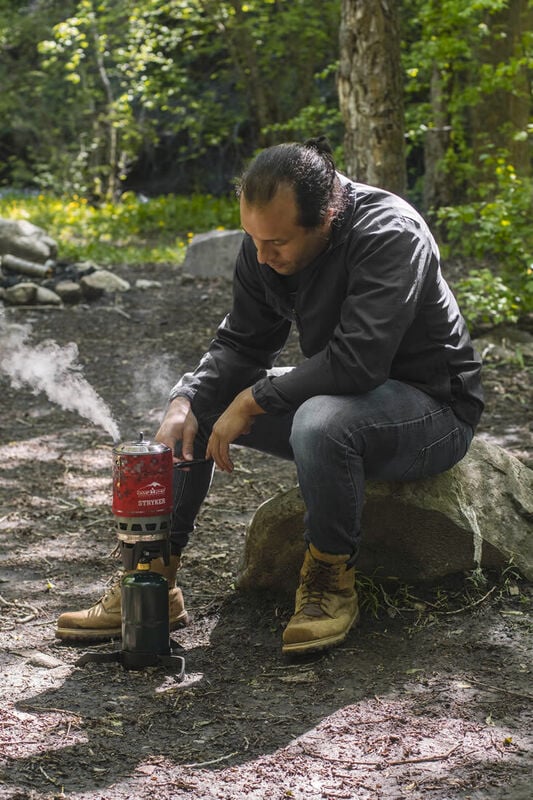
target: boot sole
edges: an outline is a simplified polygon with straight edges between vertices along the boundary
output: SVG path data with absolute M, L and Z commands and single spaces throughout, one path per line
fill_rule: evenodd
M 352 627 L 359 621 L 360 613 L 358 611 L 347 629 L 342 633 L 334 636 L 312 641 L 282 644 L 282 654 L 305 654 L 315 652 L 319 652 L 323 650 L 331 648 L 340 644 L 345 640 Z
M 97 629 L 73 629 L 57 628 L 55 632 L 55 637 L 64 641 L 107 641 L 113 639 L 122 639 L 122 628 L 118 628 L 101 630 Z M 188 612 L 184 612 L 181 616 L 169 623 L 169 631 L 173 631 L 187 626 L 189 622 Z

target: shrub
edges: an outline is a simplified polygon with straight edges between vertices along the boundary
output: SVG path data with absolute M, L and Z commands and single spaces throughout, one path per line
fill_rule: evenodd
M 501 157 L 493 160 L 494 180 L 480 185 L 476 194 L 482 199 L 458 206 L 442 208 L 437 212 L 438 220 L 444 226 L 446 242 L 443 248 L 444 253 L 474 259 L 480 263 L 494 265 L 493 270 L 477 269 L 461 282 L 458 291 L 463 297 L 463 304 L 472 320 L 495 323 L 515 321 L 520 314 L 529 312 L 533 307 L 533 229 L 531 223 L 533 208 L 532 196 L 533 183 L 516 175 L 513 167 Z
M 487 268 L 470 271 L 467 277 L 458 281 L 455 285 L 455 292 L 463 314 L 469 325 L 473 330 L 482 325 L 494 326 L 505 322 L 514 323 L 518 320 L 519 299 L 500 277 L 496 276 Z

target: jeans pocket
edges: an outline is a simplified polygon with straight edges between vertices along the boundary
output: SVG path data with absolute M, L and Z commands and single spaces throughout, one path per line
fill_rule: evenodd
M 439 474 L 451 468 L 466 454 L 467 444 L 459 428 L 457 427 L 433 443 L 421 449 L 414 461 L 402 476 L 402 480 L 413 480 Z

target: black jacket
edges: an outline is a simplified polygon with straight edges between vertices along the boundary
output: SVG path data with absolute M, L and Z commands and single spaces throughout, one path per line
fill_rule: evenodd
M 258 261 L 252 239 L 246 234 L 235 266 L 233 307 L 195 371 L 184 376 L 171 392 L 171 397 L 188 396 L 197 411 L 212 408 L 221 396 L 234 397 L 240 390 L 253 384 L 253 396 L 266 412 L 276 414 L 295 408 L 313 395 L 363 394 L 391 378 L 410 383 L 451 406 L 457 415 L 475 428 L 483 408 L 483 394 L 480 382 L 481 361 L 475 352 L 455 299 L 441 273 L 438 248 L 422 217 L 409 204 L 393 194 L 342 178 L 346 201 L 345 210 L 334 224 L 328 249 L 297 275 L 298 285 L 294 293 L 289 280 Z M 297 326 L 304 360 L 291 371 L 281 376 L 257 379 L 258 368 L 270 369 L 282 349 L 293 321 Z

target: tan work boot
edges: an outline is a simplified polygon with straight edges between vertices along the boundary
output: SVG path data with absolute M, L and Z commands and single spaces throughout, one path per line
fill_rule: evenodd
M 283 641 L 282 652 L 289 654 L 303 654 L 332 647 L 342 642 L 346 637 L 351 627 L 359 618 L 358 598 L 355 588 L 355 569 L 346 565 L 351 556 L 321 553 L 310 543 L 300 574 L 300 583 L 296 593 L 295 611 L 283 633 Z
M 122 633 L 121 606 L 121 583 L 123 575 L 119 576 L 113 583 L 101 599 L 89 609 L 75 612 L 65 612 L 58 619 L 55 635 L 59 639 L 76 641 L 85 640 L 106 640 L 112 638 L 120 638 Z M 169 613 L 170 631 L 188 624 L 188 615 L 185 609 L 183 597 L 181 589 L 176 587 L 176 574 L 180 564 L 180 556 L 171 556 L 167 567 L 161 557 L 151 561 L 150 569 L 166 578 L 169 585 Z

